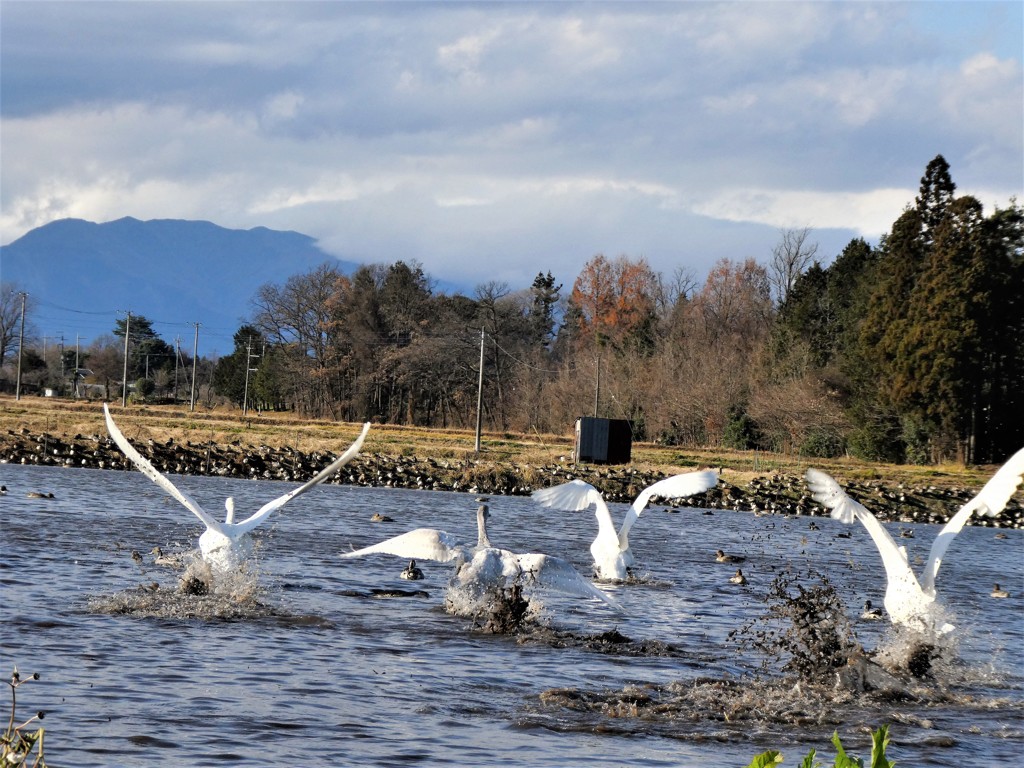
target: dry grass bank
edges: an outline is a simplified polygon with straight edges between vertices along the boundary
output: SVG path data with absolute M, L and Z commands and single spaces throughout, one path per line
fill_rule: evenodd
M 302 419 L 290 413 L 251 412 L 244 417 L 239 409 L 197 407 L 192 413 L 186 405 L 129 405 L 122 409 L 118 401 L 111 406 L 120 427 L 131 439 L 245 445 L 288 446 L 305 452 L 336 449 L 348 443 L 357 431 L 358 424 Z M 845 480 L 879 480 L 891 484 L 981 487 L 995 468 L 950 466 L 926 467 L 866 463 L 850 459 L 824 460 L 750 451 L 684 449 L 634 442 L 631 463 L 637 470 L 669 473 L 703 467 L 722 467 L 724 478 L 737 485 L 745 485 L 751 478 L 775 473 L 801 474 L 811 463 Z M 559 435 L 541 434 L 483 433 L 481 454 L 476 454 L 473 430 L 429 429 L 377 424 L 371 431 L 363 452 L 412 457 L 431 457 L 499 463 L 535 464 L 566 463 L 572 450 L 572 425 Z M 105 434 L 101 403 L 52 398 L 0 396 L 0 437 L 26 430 L 32 434 L 48 434 L 64 437 Z

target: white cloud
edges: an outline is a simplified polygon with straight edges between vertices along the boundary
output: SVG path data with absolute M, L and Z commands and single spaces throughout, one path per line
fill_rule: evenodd
M 808 226 L 877 237 L 910 201 L 927 161 L 941 152 L 962 192 L 985 190 L 986 205 L 1020 194 L 1023 123 L 1021 58 L 1001 54 L 1015 30 L 997 30 L 1001 47 L 939 24 L 947 6 L 958 8 L 957 21 L 972 13 L 970 4 L 936 4 L 925 26 L 912 6 L 892 3 L 521 3 L 357 4 L 353 3 L 227 4 L 74 4 L 68 17 L 42 15 L 26 2 L 4 5 L 2 89 L 1 233 L 5 243 L 54 218 L 204 218 L 231 227 L 269 226 L 306 232 L 341 256 L 387 260 L 415 257 L 434 275 L 462 275 L 488 269 L 480 254 L 500 254 L 528 276 L 559 262 L 570 273 L 596 252 L 628 252 L 656 259 L 698 258 L 697 271 L 720 257 L 770 253 L 779 227 Z M 120 13 L 131 13 L 132 35 L 118 34 L 112 25 Z
M 790 190 L 764 189 L 724 190 L 711 199 L 693 206 L 694 212 L 717 219 L 764 224 L 778 228 L 846 229 L 868 238 L 875 238 L 888 231 L 908 203 L 912 205 L 917 191 L 909 188 L 895 189 L 880 189 L 863 192 L 794 191 Z

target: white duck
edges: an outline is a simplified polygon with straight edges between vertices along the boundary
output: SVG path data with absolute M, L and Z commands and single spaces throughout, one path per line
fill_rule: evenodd
M 455 536 L 444 531 L 430 528 L 419 528 L 376 544 L 342 554 L 342 558 L 354 558 L 377 553 L 415 559 L 454 563 L 455 569 L 449 586 L 458 590 L 473 602 L 480 601 L 490 590 L 510 588 L 525 579 L 528 584 L 552 589 L 581 597 L 596 598 L 616 608 L 618 604 L 579 574 L 570 562 L 561 558 L 537 553 L 519 554 L 492 546 L 487 533 L 488 505 L 480 504 L 477 511 L 478 538 L 475 545 L 459 542 Z
M 235 510 L 233 497 L 225 499 L 226 515 L 223 523 L 219 522 L 206 512 L 194 499 L 179 489 L 134 448 L 113 421 L 106 403 L 103 405 L 108 431 L 116 444 L 141 472 L 191 511 L 206 525 L 206 529 L 198 540 L 203 559 L 214 570 L 221 573 L 236 569 L 251 553 L 251 539 L 248 534 L 266 520 L 270 514 L 291 500 L 326 480 L 357 455 L 370 427 L 369 423 L 364 424 L 361 434 L 351 446 L 342 455 L 305 484 L 263 505 L 257 512 L 239 522 L 234 522 Z
M 883 602 L 892 622 L 941 635 L 952 631 L 954 627 L 937 619 L 935 579 L 946 551 L 954 538 L 974 512 L 993 518 L 1001 512 L 1024 478 L 1024 449 L 1020 449 L 1004 464 L 973 499 L 963 506 L 942 528 L 933 542 L 920 582 L 912 571 L 905 548 L 897 545 L 891 536 L 872 513 L 847 495 L 832 477 L 818 470 L 808 469 L 805 477 L 815 500 L 832 510 L 831 517 L 851 525 L 857 518 L 864 525 L 879 551 L 887 575 L 887 586 Z
M 542 506 L 570 511 L 581 511 L 593 504 L 598 523 L 598 532 L 590 548 L 598 578 L 604 580 L 625 580 L 628 575 L 628 569 L 634 562 L 628 539 L 629 532 L 651 498 L 656 496 L 667 499 L 687 497 L 707 490 L 717 484 L 719 475 L 714 469 L 676 475 L 661 480 L 644 489 L 633 502 L 617 533 L 609 510 L 600 492 L 590 484 L 580 480 L 575 480 L 554 487 L 536 490 L 531 497 Z

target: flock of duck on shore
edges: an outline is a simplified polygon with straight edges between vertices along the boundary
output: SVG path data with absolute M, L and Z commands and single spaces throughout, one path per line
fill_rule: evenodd
M 463 492 L 493 495 L 529 495 L 537 488 L 580 479 L 597 488 L 607 502 L 631 503 L 641 491 L 666 475 L 627 468 L 564 463 L 537 465 L 504 464 L 496 469 L 492 461 L 422 458 L 375 453 L 356 456 L 326 481 L 358 486 Z M 333 459 L 328 452 L 305 452 L 288 447 L 200 444 L 169 439 L 139 441 L 138 450 L 162 473 L 184 475 L 204 475 L 306 483 Z M 743 486 L 730 484 L 721 477 L 718 484 L 700 493 L 672 500 L 673 505 L 785 515 L 828 515 L 830 511 L 811 497 L 802 476 L 775 473 L 754 478 Z M 132 470 L 133 465 L 107 435 L 78 435 L 68 438 L 45 433 L 33 434 L 25 429 L 0 435 L 0 463 L 105 469 Z M 913 524 L 944 524 L 975 493 L 970 488 L 890 485 L 877 481 L 863 481 L 846 485 L 847 493 L 868 505 L 878 519 Z M 1011 498 L 999 518 L 972 518 L 968 524 L 1024 529 L 1024 503 Z

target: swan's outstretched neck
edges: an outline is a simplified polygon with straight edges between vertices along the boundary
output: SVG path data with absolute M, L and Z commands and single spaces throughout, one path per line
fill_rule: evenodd
M 493 546 L 488 537 L 486 523 L 489 513 L 487 504 L 481 504 L 478 508 L 477 512 L 478 532 L 478 542 L 477 546 L 479 549 L 490 548 Z
M 233 497 L 227 497 L 225 500 L 226 514 L 225 519 L 225 523 L 230 525 L 234 523 L 235 507 Z

